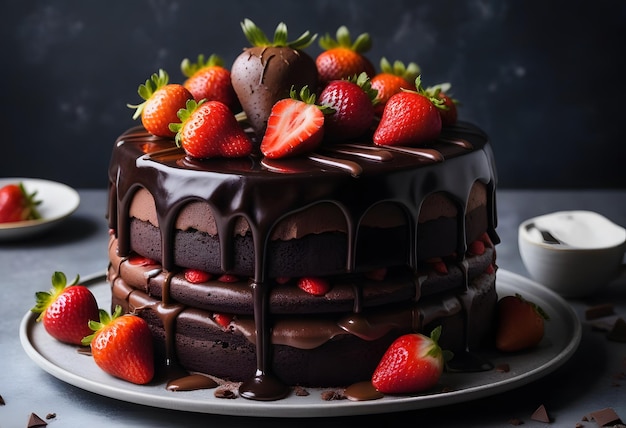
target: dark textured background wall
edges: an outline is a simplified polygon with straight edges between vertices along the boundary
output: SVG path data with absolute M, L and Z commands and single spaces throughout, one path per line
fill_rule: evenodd
M 454 96 L 462 102 L 461 118 L 477 123 L 490 134 L 498 164 L 499 187 L 561 188 L 626 187 L 626 142 L 624 136 L 626 82 L 626 2 L 616 0 L 580 1 L 510 0 L 396 0 L 288 1 L 268 0 L 194 1 L 136 0 L 130 1 L 4 0 L 0 21 L 2 125 L 1 177 L 19 176 L 48 178 L 78 187 L 106 187 L 106 171 L 113 141 L 120 132 L 135 123 L 126 104 L 138 102 L 137 86 L 159 68 L 167 69 L 173 81 L 183 81 L 178 66 L 184 57 L 195 59 L 199 53 L 218 53 L 229 66 L 247 42 L 238 24 L 247 16 L 271 35 L 277 23 L 284 20 L 294 37 L 306 30 L 332 34 L 345 23 L 354 35 L 369 31 L 375 43 L 368 56 L 377 64 L 381 56 L 420 64 L 425 83 L 452 82 Z M 306 51 L 313 55 L 319 53 L 317 43 Z

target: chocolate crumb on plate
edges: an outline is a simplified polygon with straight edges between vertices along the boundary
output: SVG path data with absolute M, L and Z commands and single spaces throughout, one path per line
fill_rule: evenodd
M 56 418 L 56 413 L 48 413 L 45 418 L 47 419 L 45 420 L 48 420 Z
M 346 398 L 344 394 L 340 391 L 334 390 L 327 390 L 321 392 L 321 396 L 322 400 L 326 401 L 341 400 Z
M 598 426 L 601 427 L 609 426 L 610 425 L 621 424 L 622 422 L 616 412 L 611 408 L 605 408 L 593 412 L 589 414 L 589 419 L 595 421 Z
M 217 398 L 228 399 L 236 399 L 238 396 L 238 394 L 232 390 L 232 388 L 227 385 L 222 385 L 218 387 L 217 387 L 214 392 L 214 396 Z
M 495 370 L 498 372 L 503 373 L 507 373 L 510 371 L 510 367 L 508 363 L 501 363 L 497 365 L 496 364 Z
M 307 396 L 310 394 L 306 388 L 300 386 L 296 386 L 295 388 L 294 386 L 294 394 L 297 396 Z
M 524 423 L 521 419 L 517 418 L 512 418 L 509 420 L 509 424 L 515 426 L 523 425 Z
M 534 412 L 531 416 L 532 420 L 540 422 L 549 423 L 551 422 L 551 420 L 544 405 L 540 405 Z
M 626 343 L 626 321 L 622 318 L 618 318 L 614 324 L 612 328 L 607 335 L 607 339 L 612 341 Z
M 33 428 L 44 427 L 48 425 L 47 422 L 46 422 L 37 415 L 35 413 L 31 413 L 28 421 L 27 428 Z
M 586 309 L 585 316 L 586 320 L 594 320 L 602 317 L 609 316 L 614 314 L 614 308 L 612 304 L 606 303 L 608 304 L 601 304 L 592 306 Z
M 6 404 L 5 401 L 1 395 L 0 396 L 0 405 L 4 405 Z

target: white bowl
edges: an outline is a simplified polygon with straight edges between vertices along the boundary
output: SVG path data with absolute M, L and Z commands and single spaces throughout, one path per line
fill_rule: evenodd
M 626 248 L 626 229 L 615 224 L 600 214 L 590 211 L 560 211 L 529 219 L 520 224 L 518 231 L 518 244 L 522 261 L 533 279 L 563 296 L 572 298 L 590 295 L 598 291 L 618 275 L 622 267 Z

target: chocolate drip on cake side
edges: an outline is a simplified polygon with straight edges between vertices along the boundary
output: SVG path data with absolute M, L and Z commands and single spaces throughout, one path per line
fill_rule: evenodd
M 417 222 L 421 206 L 426 197 L 435 192 L 446 192 L 458 207 L 457 254 L 461 264 L 467 247 L 465 235 L 465 215 L 472 184 L 478 180 L 487 186 L 488 232 L 494 244 L 499 242 L 495 229 L 496 225 L 495 198 L 496 176 L 491 149 L 483 132 L 472 125 L 462 123 L 443 130 L 441 139 L 426 147 L 376 147 L 366 143 L 324 147 L 323 152 L 300 158 L 270 161 L 254 158 L 198 161 L 187 159 L 181 149 L 173 148 L 171 140 L 150 136 L 141 128 L 131 129 L 118 139 L 109 171 L 110 191 L 109 224 L 117 233 L 119 255 L 128 255 L 130 251 L 130 231 L 129 208 L 135 192 L 141 188 L 147 189 L 154 198 L 161 235 L 162 265 L 166 271 L 177 271 L 173 255 L 175 222 L 178 211 L 187 203 L 198 200 L 206 201 L 214 213 L 217 223 L 222 269 L 227 274 L 232 267 L 233 259 L 231 238 L 237 218 L 244 217 L 248 223 L 253 237 L 255 265 L 254 274 L 250 281 L 254 302 L 254 319 L 256 327 L 257 371 L 240 389 L 242 396 L 257 400 L 275 400 L 285 396 L 289 389 L 271 373 L 271 319 L 268 308 L 269 281 L 265 256 L 272 230 L 286 215 L 300 211 L 320 202 L 329 202 L 337 206 L 345 217 L 347 228 L 347 252 L 345 273 L 353 273 L 356 265 L 356 243 L 361 220 L 372 207 L 382 201 L 398 204 L 404 210 L 411 235 L 407 264 L 416 272 L 418 264 L 417 244 L 419 240 Z M 442 162 L 452 164 L 444 172 L 436 167 Z

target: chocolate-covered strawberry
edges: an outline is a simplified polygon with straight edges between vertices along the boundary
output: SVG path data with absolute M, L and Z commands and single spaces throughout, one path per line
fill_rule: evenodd
M 245 49 L 235 60 L 231 68 L 231 78 L 233 87 L 250 124 L 259 138 L 263 135 L 273 105 L 280 99 L 288 98 L 292 87 L 298 91 L 306 85 L 315 94 L 318 81 L 317 69 L 314 59 L 302 50 L 312 43 L 316 36 L 311 34 L 307 31 L 294 41 L 288 42 L 287 26 L 283 23 L 278 24 L 275 31 L 273 41 L 269 40 L 263 32 L 251 20 L 247 19 L 241 23 L 244 34 L 252 46 Z

